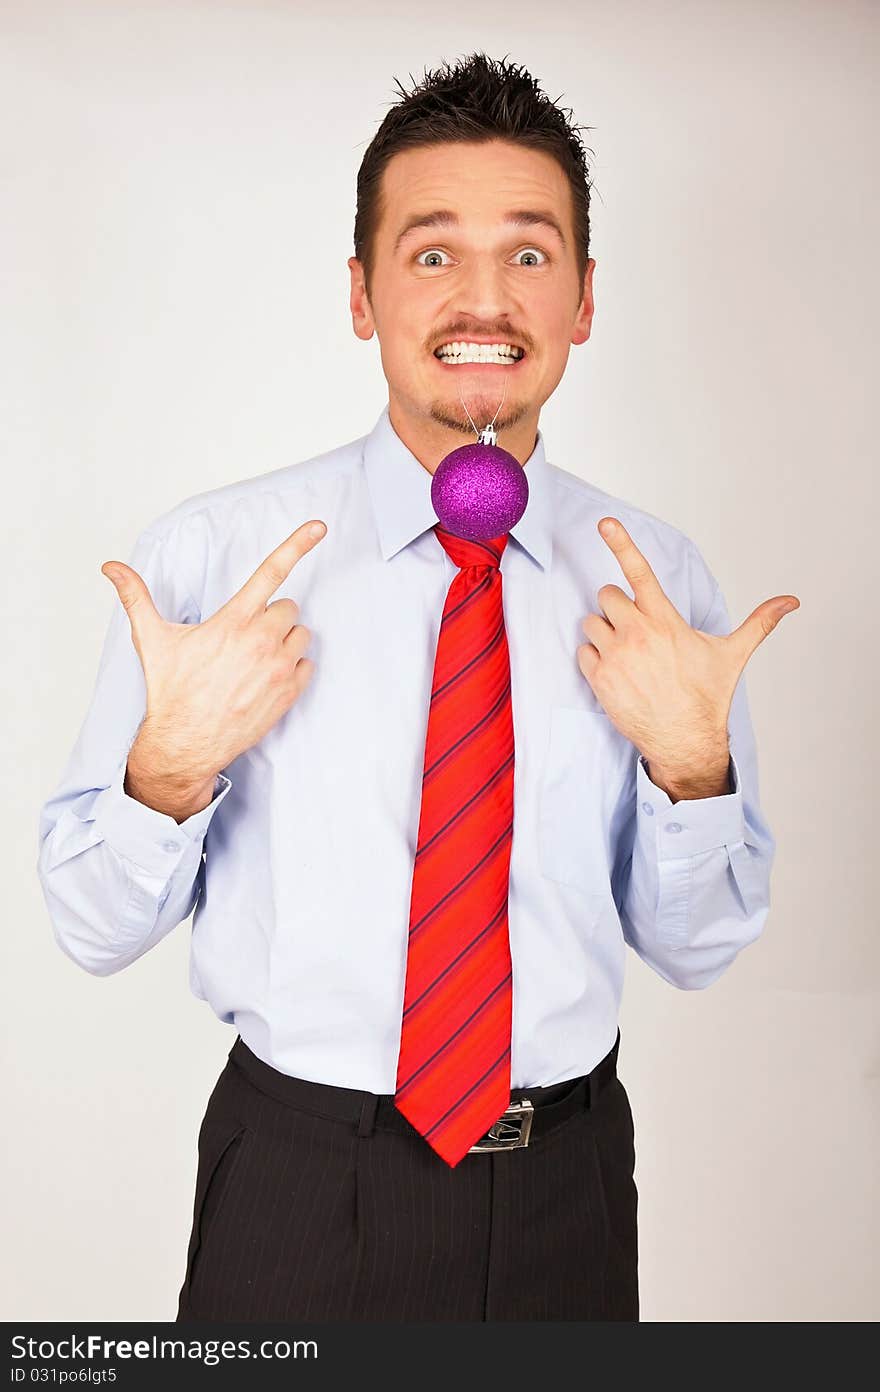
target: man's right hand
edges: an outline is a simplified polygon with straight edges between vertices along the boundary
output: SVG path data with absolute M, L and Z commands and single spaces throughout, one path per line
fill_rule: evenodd
M 130 622 L 132 639 L 143 669 L 146 687 L 146 714 L 135 744 L 147 742 L 150 753 L 150 774 L 166 788 L 182 790 L 212 789 L 216 774 L 259 740 L 299 698 L 312 676 L 315 664 L 303 655 L 312 634 L 296 621 L 300 609 L 294 599 L 269 600 L 297 562 L 322 539 L 327 527 L 317 520 L 303 524 L 264 559 L 244 585 L 210 618 L 196 625 L 166 621 L 158 612 L 143 577 L 122 561 L 106 562 L 101 569 L 115 587 Z M 197 799 L 204 806 L 211 799 L 210 791 Z M 321 533 L 314 537 L 309 529 L 317 523 Z

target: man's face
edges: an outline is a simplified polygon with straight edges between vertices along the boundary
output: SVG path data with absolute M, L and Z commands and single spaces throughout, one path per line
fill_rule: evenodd
M 363 339 L 378 335 L 392 423 L 430 472 L 449 449 L 476 438 L 461 398 L 479 430 L 494 418 L 499 444 L 524 461 L 533 449 L 539 411 L 563 375 L 571 345 L 588 339 L 593 312 L 591 258 L 583 282 L 578 277 L 569 183 L 554 158 L 499 139 L 480 144 L 448 143 L 402 152 L 393 157 L 383 173 L 381 214 L 375 240 L 371 294 L 367 298 L 360 261 L 349 259 L 354 330 Z M 447 363 L 438 359 L 435 350 L 451 342 L 473 343 L 476 338 L 524 348 L 520 361 Z M 547 215 L 557 223 L 563 237 L 545 223 L 508 221 L 517 212 Z M 445 220 L 407 229 L 412 221 L 440 212 Z

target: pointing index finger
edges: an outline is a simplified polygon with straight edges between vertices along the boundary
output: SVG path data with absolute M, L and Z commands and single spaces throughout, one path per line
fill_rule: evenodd
M 300 526 L 273 550 L 265 558 L 229 603 L 242 613 L 251 614 L 265 608 L 274 593 L 287 578 L 297 562 L 316 545 L 326 531 L 326 525 L 317 519 Z
M 656 605 L 670 603 L 656 575 L 646 558 L 636 545 L 618 518 L 605 517 L 597 524 L 600 534 L 615 555 L 623 573 L 633 589 L 634 602 L 646 612 Z

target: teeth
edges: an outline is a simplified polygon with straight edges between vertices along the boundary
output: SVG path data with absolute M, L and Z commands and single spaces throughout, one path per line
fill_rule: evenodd
M 502 344 L 484 345 L 455 341 L 437 350 L 436 355 L 443 360 L 459 363 L 474 362 L 501 362 L 506 363 L 519 360 L 523 355 L 523 351 L 512 345 Z

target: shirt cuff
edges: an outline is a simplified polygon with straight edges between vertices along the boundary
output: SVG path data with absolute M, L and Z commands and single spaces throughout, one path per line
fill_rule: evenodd
M 93 805 L 92 819 L 101 836 L 116 853 L 152 874 L 169 878 L 188 850 L 202 841 L 215 811 L 232 786 L 230 781 L 222 772 L 216 776 L 212 801 L 205 807 L 179 823 L 170 815 L 149 807 L 128 795 L 123 787 L 127 761 L 127 753 L 110 786 L 100 791 Z
M 639 835 L 651 844 L 659 861 L 695 856 L 708 850 L 744 841 L 745 831 L 741 779 L 735 757 L 730 753 L 730 774 L 733 792 L 699 799 L 680 799 L 674 805 L 667 793 L 652 782 L 647 772 L 644 756 L 640 755 L 637 764 L 637 799 Z

